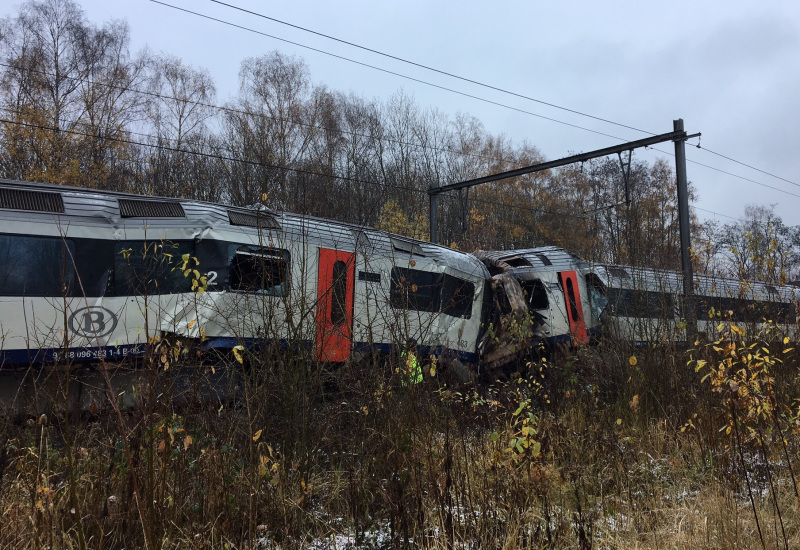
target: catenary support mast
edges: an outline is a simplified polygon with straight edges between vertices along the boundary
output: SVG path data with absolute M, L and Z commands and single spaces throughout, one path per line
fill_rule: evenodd
M 550 169 L 613 154 L 649 146 L 668 141 L 675 142 L 676 170 L 678 193 L 681 254 L 684 284 L 685 314 L 689 342 L 696 336 L 696 313 L 693 296 L 693 277 L 691 259 L 690 218 L 688 204 L 688 185 L 686 168 L 685 141 L 690 138 L 700 136 L 700 133 L 689 135 L 684 131 L 683 119 L 673 120 L 673 132 L 662 134 L 593 151 L 478 178 L 441 186 L 431 186 L 428 191 L 430 202 L 430 238 L 432 243 L 438 243 L 438 195 L 449 191 L 467 188 L 477 185 Z
M 687 341 L 691 344 L 697 333 L 697 323 L 695 301 L 693 295 L 693 268 L 691 256 L 690 220 L 685 148 L 685 139 L 674 141 L 678 204 L 680 241 L 681 245 L 681 257 L 683 276 L 684 305 L 685 309 L 684 317 L 687 323 Z M 673 121 L 674 132 L 684 132 L 684 122 L 681 118 Z

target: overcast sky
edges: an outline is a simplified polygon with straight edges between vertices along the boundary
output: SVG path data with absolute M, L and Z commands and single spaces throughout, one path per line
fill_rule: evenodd
M 672 119 L 683 118 L 688 133 L 702 132 L 701 146 L 784 179 L 779 179 L 696 148 L 697 138 L 687 148 L 689 178 L 698 190 L 697 213 L 701 219 L 742 216 L 745 204 L 775 204 L 786 224 L 800 224 L 800 1 L 721 1 L 511 2 L 406 0 L 288 1 L 226 0 L 230 4 L 518 94 L 657 134 L 672 131 Z M 452 115 L 462 111 L 478 117 L 490 133 L 507 135 L 515 144 L 527 139 L 549 160 L 646 137 L 645 133 L 607 123 L 415 67 L 205 0 L 168 0 L 164 2 L 262 32 L 522 110 L 602 133 L 606 136 L 428 86 L 145 0 L 78 0 L 90 20 L 98 25 L 112 18 L 128 20 L 133 47 L 171 54 L 194 66 L 206 68 L 217 82 L 219 103 L 236 94 L 240 61 L 275 49 L 304 58 L 315 84 L 383 101 L 402 88 L 423 108 L 431 107 Z M 671 142 L 656 146 L 661 152 L 638 150 L 634 156 L 650 161 L 675 151 Z M 3 0 L 7 14 L 19 4 Z M 728 174 L 696 164 L 710 165 Z

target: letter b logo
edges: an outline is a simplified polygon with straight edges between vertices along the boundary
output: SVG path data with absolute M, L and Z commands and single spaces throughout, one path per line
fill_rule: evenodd
M 116 326 L 117 322 L 117 318 L 115 314 L 108 309 L 97 306 L 93 306 L 76 310 L 69 318 L 68 324 L 71 331 L 80 336 L 91 338 L 101 337 L 110 334 Z

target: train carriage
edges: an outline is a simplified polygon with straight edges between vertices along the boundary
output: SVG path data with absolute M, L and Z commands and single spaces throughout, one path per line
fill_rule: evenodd
M 195 201 L 157 198 L 2 180 L 0 188 L 0 365 L 22 365 L 72 360 L 120 359 L 143 352 L 148 339 L 172 335 L 192 339 L 206 349 L 272 342 L 310 349 L 316 361 L 344 362 L 356 353 L 373 348 L 388 354 L 392 347 L 412 340 L 427 352 L 449 351 L 467 361 L 477 360 L 488 270 L 472 256 L 441 247 L 363 227 L 258 208 L 238 208 Z
M 593 267 L 606 292 L 609 304 L 605 316 L 605 325 L 610 336 L 641 345 L 671 342 L 686 345 L 686 314 L 683 296 L 683 276 L 680 272 L 628 266 L 598 264 Z M 759 282 L 703 275 L 694 275 L 694 304 L 698 331 L 701 336 L 713 335 L 720 320 L 727 319 L 739 324 L 754 335 L 765 322 L 770 322 L 785 335 L 792 335 L 796 332 L 798 295 L 797 288 L 789 285 L 775 286 Z

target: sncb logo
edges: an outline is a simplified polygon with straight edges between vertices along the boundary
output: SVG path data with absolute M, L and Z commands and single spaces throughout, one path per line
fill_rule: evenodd
M 105 336 L 111 333 L 116 326 L 118 320 L 116 315 L 108 309 L 97 306 L 92 306 L 79 309 L 72 313 L 68 320 L 68 324 L 71 331 L 77 335 L 89 338 L 95 338 Z

